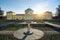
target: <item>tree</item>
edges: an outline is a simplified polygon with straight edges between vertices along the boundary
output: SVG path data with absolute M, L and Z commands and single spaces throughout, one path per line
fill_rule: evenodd
M 3 9 L 2 11 L 0 7 L 0 16 L 3 16 L 4 12 Z
M 57 12 L 57 17 L 60 18 L 60 5 L 58 5 Z
M 0 20 L 4 18 L 3 17 L 4 12 L 3 9 L 2 11 L 0 7 Z

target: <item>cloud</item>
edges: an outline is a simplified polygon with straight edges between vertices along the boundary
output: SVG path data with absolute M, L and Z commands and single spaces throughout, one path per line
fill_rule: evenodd
M 36 4 L 33 9 L 34 11 L 34 13 L 40 13 L 44 11 L 45 11 L 45 10 L 48 6 L 48 1 L 46 1 L 39 4 Z

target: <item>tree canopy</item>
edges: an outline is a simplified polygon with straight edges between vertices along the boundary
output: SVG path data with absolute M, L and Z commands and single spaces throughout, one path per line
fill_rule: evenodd
M 57 17 L 60 18 L 60 5 L 58 5 L 57 12 Z
M 0 7 L 0 16 L 3 16 L 4 12 L 3 9 L 2 11 Z

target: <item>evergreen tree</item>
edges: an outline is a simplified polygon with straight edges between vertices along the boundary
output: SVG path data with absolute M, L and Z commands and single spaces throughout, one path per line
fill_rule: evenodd
M 58 5 L 57 12 L 57 17 L 60 18 L 60 5 Z
M 0 20 L 4 18 L 3 17 L 4 12 L 3 9 L 2 11 L 0 7 Z
M 3 9 L 2 11 L 0 7 L 0 16 L 3 16 L 4 12 Z

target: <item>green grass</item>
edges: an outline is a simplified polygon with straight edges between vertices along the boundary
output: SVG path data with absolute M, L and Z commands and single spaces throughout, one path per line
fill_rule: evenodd
M 53 29 L 46 27 L 42 28 L 41 26 L 41 28 L 37 27 L 34 29 L 38 29 L 44 31 L 49 31 L 53 30 Z
M 48 22 L 60 25 L 60 20 L 47 20 L 49 21 L 45 21 Z
M 22 28 L 27 27 L 27 23 L 26 25 L 14 24 L 9 24 L 11 25 L 7 25 L 7 26 L 3 28 L 2 26 L 2 30 L 13 30 L 11 31 L 17 30 Z M 41 25 L 37 24 L 39 25 L 35 24 L 36 25 L 32 24 L 31 27 L 37 29 L 45 31 L 49 30 L 53 30 L 53 29 L 46 26 L 44 25 L 46 24 L 39 24 Z M 0 30 L 1 30 L 1 29 L 0 28 Z
M 56 34 L 48 35 L 47 34 L 42 38 L 38 40 L 60 40 L 60 34 Z
M 49 22 L 51 23 L 60 25 L 60 22 Z
M 32 28 L 38 29 L 44 31 L 49 31 L 53 30 L 53 29 L 46 26 L 44 25 L 46 24 L 42 24 L 38 25 L 32 25 L 33 27 Z
M 1 24 L 7 23 L 8 22 L 0 21 L 0 25 Z
M 60 40 L 60 34 L 54 34 L 52 35 L 46 35 L 41 39 L 38 40 Z M 17 39 L 12 35 L 0 35 L 0 40 L 19 40 Z
M 7 27 L 2 27 L 2 29 L 0 29 L 1 30 L 12 30 L 12 31 L 20 29 L 25 27 L 26 25 L 15 24 L 11 24 L 9 25 L 5 26 Z
M 0 35 L 0 40 L 14 40 L 13 35 Z

